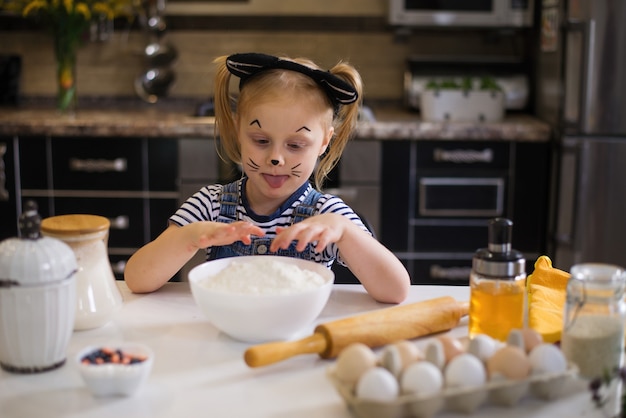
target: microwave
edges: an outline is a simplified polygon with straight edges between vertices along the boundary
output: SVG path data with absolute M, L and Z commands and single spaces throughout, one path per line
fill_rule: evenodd
M 400 26 L 417 26 L 482 27 L 527 27 L 532 26 L 533 16 L 533 0 L 389 0 L 389 24 Z

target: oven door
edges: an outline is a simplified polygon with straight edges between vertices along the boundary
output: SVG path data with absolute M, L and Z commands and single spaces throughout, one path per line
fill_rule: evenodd
M 418 217 L 497 217 L 503 215 L 505 192 L 505 177 L 481 177 L 477 178 L 467 177 L 423 177 L 418 179 L 419 183 L 418 198 Z
M 508 0 L 477 0 L 473 1 L 461 0 L 452 0 L 444 2 L 435 2 L 428 0 L 391 0 L 389 20 L 391 24 L 413 26 L 496 26 L 505 24 L 504 19 L 507 14 Z

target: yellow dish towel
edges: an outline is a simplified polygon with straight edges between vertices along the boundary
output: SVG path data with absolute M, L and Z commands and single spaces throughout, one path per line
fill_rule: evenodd
M 560 341 L 563 324 L 563 313 L 566 297 L 566 288 L 571 274 L 553 267 L 551 259 L 543 254 L 537 260 L 534 266 L 535 268 L 533 272 L 527 279 L 526 285 L 528 297 L 528 326 L 541 334 L 545 342 L 552 343 Z

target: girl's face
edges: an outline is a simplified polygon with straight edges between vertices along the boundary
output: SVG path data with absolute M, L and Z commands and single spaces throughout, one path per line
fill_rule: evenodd
M 272 101 L 262 101 L 249 107 L 248 111 L 238 117 L 238 138 L 240 145 L 243 170 L 248 177 L 246 193 L 251 207 L 257 214 L 268 215 L 272 213 L 293 193 L 308 180 L 314 169 L 318 158 L 326 149 L 333 135 L 332 120 L 332 110 L 322 109 L 316 101 L 306 98 L 285 97 Z

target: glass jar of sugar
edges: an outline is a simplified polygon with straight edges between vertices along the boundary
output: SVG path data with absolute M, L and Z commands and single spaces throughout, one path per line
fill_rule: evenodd
M 622 267 L 606 264 L 587 263 L 574 265 L 571 269 L 571 277 L 568 283 L 561 344 L 561 348 L 568 361 L 577 365 L 582 377 L 590 379 L 600 377 L 622 366 L 624 361 L 624 322 L 626 318 L 626 305 L 624 301 L 624 294 L 626 283 L 626 273 Z
M 110 222 L 107 218 L 98 215 L 76 214 L 70 214 L 50 217 L 42 220 L 41 225 L 41 231 L 42 235 L 60 239 L 71 247 L 74 252 L 78 266 L 78 271 L 76 275 L 76 308 L 74 324 L 74 330 L 83 330 L 96 328 L 104 325 L 110 321 L 113 315 L 122 305 L 122 297 L 117 285 L 108 257 L 108 238 Z

